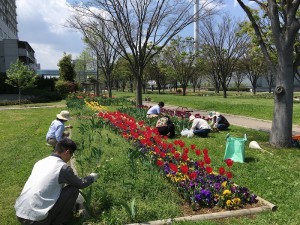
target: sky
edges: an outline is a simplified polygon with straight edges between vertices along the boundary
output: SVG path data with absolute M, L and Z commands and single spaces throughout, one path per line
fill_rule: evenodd
M 65 26 L 67 20 L 71 14 L 70 9 L 67 4 L 72 0 L 16 0 L 17 8 L 18 34 L 19 40 L 28 42 L 35 51 L 35 58 L 37 59 L 37 63 L 40 63 L 41 69 L 58 69 L 57 63 L 62 58 L 64 53 L 71 54 L 73 59 L 79 56 L 85 47 L 82 41 L 82 37 L 80 33 Z M 244 14 L 242 10 L 235 0 L 225 0 L 226 4 L 224 10 L 228 11 L 231 14 L 238 18 L 243 18 Z M 188 30 L 194 30 L 191 26 Z

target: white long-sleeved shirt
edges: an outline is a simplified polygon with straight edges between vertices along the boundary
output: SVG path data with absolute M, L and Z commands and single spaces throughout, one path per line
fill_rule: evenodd
M 206 120 L 199 118 L 195 118 L 193 121 L 191 128 L 191 130 L 195 130 L 196 128 L 199 129 L 211 129 L 211 128 L 207 122 Z
M 161 109 L 159 105 L 154 105 L 156 106 L 152 106 L 147 112 L 147 115 L 156 114 L 158 115 L 159 113 L 160 115 Z

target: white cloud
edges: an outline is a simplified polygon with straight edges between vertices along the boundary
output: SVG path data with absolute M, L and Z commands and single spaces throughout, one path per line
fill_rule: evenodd
M 28 42 L 32 47 L 34 49 L 37 62 L 41 64 L 41 69 L 57 69 L 57 63 L 62 57 L 64 51 L 68 54 L 72 54 L 73 59 L 80 54 L 84 46 L 79 33 L 64 26 L 71 13 L 71 11 L 67 4 L 67 0 L 17 0 L 17 15 L 19 33 L 18 34 L 20 40 Z

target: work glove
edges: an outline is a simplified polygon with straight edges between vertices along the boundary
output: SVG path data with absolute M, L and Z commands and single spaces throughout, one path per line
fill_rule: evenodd
M 98 174 L 96 173 L 90 173 L 92 174 L 88 175 L 92 177 L 94 182 L 98 179 Z

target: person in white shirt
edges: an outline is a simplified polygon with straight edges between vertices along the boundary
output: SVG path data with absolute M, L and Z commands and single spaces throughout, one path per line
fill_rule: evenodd
M 161 116 L 161 110 L 164 106 L 164 102 L 159 102 L 158 105 L 152 106 L 147 112 L 147 116 L 145 117 L 150 118 L 157 118 L 160 114 Z
M 81 178 L 74 174 L 73 170 L 67 163 L 71 158 L 77 147 L 75 143 L 71 139 L 65 138 L 58 142 L 52 155 L 40 160 L 35 164 L 31 173 L 20 195 L 16 200 L 15 207 L 17 219 L 23 224 L 46 225 L 56 225 L 68 222 L 73 214 L 73 209 L 77 198 L 79 194 L 79 190 L 90 185 L 97 180 L 98 176 L 95 172 L 83 178 Z
M 191 126 L 190 130 L 192 130 L 194 134 L 199 136 L 202 137 L 207 137 L 211 130 L 211 128 L 206 120 L 199 118 L 197 118 L 193 115 L 192 114 L 189 118 L 189 121 L 192 122 L 192 126 Z
M 57 143 L 58 142 L 69 135 L 68 133 L 64 133 L 66 127 L 67 128 L 74 128 L 71 126 L 65 126 L 64 123 L 69 120 L 71 119 L 69 111 L 64 110 L 55 116 L 57 117 L 51 124 L 46 135 L 46 140 L 48 144 L 54 147 Z

